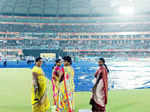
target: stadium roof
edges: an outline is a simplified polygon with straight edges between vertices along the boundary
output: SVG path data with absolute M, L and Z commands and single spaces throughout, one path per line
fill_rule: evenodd
M 40 16 L 44 17 L 51 16 L 57 17 L 58 16 L 95 16 L 118 15 L 119 9 L 120 8 L 124 7 L 126 10 L 126 7 L 134 7 L 136 13 L 141 14 L 146 13 L 146 14 L 150 12 L 150 6 L 149 8 L 150 0 L 0 0 L 0 15 L 6 15 L 25 16 Z

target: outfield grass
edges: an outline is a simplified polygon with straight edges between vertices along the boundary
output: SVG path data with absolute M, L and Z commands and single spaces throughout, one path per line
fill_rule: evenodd
M 31 91 L 31 86 L 32 80 L 31 70 L 29 69 L 0 69 L 0 112 L 31 112 L 31 101 L 30 103 L 31 97 L 30 99 Z M 110 91 L 109 94 L 109 99 L 107 107 L 107 112 L 150 112 L 150 107 L 149 109 L 150 103 L 149 104 L 150 96 L 150 89 L 147 89 L 143 90 L 124 90 Z M 90 109 L 89 101 L 91 94 L 90 92 L 76 92 L 75 95 L 75 102 L 76 112 L 78 112 L 78 109 Z

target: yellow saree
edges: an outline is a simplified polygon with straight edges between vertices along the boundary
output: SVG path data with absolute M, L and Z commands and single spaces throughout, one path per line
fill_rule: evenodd
M 66 66 L 68 67 L 64 67 L 64 79 L 60 84 L 59 100 L 59 107 L 58 111 L 59 110 L 58 112 L 73 112 L 74 110 L 74 100 L 73 96 L 74 90 L 74 71 L 72 67 L 70 66 Z
M 33 66 L 32 72 L 34 72 L 40 75 L 38 75 L 38 79 L 39 89 L 38 91 L 35 95 L 33 83 L 32 86 L 32 112 L 45 112 L 49 109 L 50 105 L 50 103 L 47 95 L 46 86 L 46 79 L 44 75 L 44 73 L 42 69 L 42 68 L 35 66 L 34 68 Z M 40 101 L 35 100 L 35 99 L 39 99 Z

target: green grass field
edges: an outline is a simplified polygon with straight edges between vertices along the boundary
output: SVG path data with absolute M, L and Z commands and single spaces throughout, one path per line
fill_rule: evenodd
M 29 69 L 0 69 L 0 112 L 31 112 L 31 87 L 32 80 L 31 70 Z M 149 109 L 150 103 L 149 104 L 150 98 L 150 89 L 147 89 L 143 90 L 118 90 L 110 91 L 109 94 L 109 99 L 107 107 L 107 112 L 150 112 L 150 107 Z M 89 101 L 91 94 L 90 92 L 76 92 L 75 95 L 75 102 L 76 112 L 78 112 L 79 109 L 90 109 Z M 50 99 L 52 99 L 51 96 Z

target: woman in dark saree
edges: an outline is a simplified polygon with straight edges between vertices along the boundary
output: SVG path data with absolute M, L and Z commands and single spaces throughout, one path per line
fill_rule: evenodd
M 99 68 L 96 72 L 95 74 L 96 82 L 94 85 L 93 89 L 92 90 L 92 97 L 90 101 L 90 103 L 92 106 L 92 112 L 106 112 L 107 97 L 108 95 L 108 80 L 107 75 L 109 71 L 105 63 L 105 62 L 104 58 L 100 58 L 98 64 L 99 64 Z

